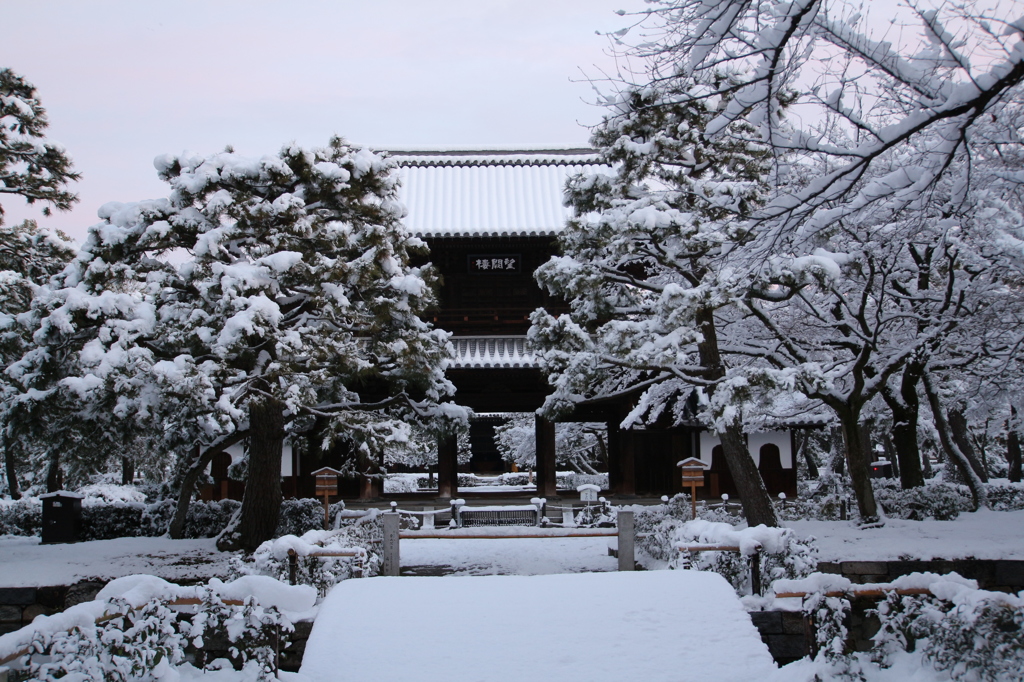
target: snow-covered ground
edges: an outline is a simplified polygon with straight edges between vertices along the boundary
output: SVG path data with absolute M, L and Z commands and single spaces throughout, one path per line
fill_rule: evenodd
M 446 539 L 402 539 L 400 546 L 400 562 L 404 572 L 431 572 L 431 568 L 460 576 L 471 575 L 515 575 L 526 576 L 550 574 L 617 571 L 617 559 L 608 556 L 609 537 L 595 537 L 591 538 L 577 538 L 452 540 Z
M 783 524 L 793 528 L 801 536 L 815 536 L 820 552 L 819 561 L 872 561 L 910 559 L 954 559 L 971 557 L 981 559 L 1024 559 L 1024 511 L 1000 512 L 983 510 L 978 512 L 960 514 L 957 519 L 949 521 L 909 521 L 888 519 L 881 528 L 859 529 L 853 522 L 793 521 Z
M 38 538 L 0 536 L 0 587 L 36 586 L 69 584 L 88 579 L 108 579 L 143 572 L 176 581 L 225 576 L 231 556 L 217 551 L 212 540 L 171 540 L 164 538 L 128 538 L 63 545 L 40 545 Z M 990 559 L 1024 559 L 1024 511 L 1004 512 L 963 513 L 954 521 L 912 521 L 888 520 L 882 528 L 860 529 L 852 522 L 794 521 L 786 523 L 800 534 L 817 537 L 820 561 L 977 558 Z M 616 571 L 617 561 L 606 553 L 610 538 L 590 538 L 465 540 L 431 539 L 401 540 L 401 564 L 404 571 L 421 574 L 486 575 L 530 575 Z
M 300 673 L 318 682 L 451 682 L 524 682 L 530 680 L 587 680 L 593 682 L 643 681 L 744 682 L 766 678 L 776 672 L 775 664 L 731 587 L 717 574 L 683 571 L 570 575 L 461 577 L 457 578 L 403 577 L 345 581 L 334 588 L 324 601 L 309 640 Z
M 226 576 L 232 555 L 218 552 L 213 539 L 175 540 L 159 537 L 124 538 L 68 544 L 41 545 L 38 537 L 1 536 L 0 541 L 0 587 L 31 587 L 72 584 L 89 579 L 107 580 L 134 574 L 151 574 L 170 581 L 191 581 Z

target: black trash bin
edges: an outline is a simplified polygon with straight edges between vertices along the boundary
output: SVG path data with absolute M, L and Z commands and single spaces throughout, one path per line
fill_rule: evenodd
M 43 504 L 42 513 L 42 543 L 71 543 L 77 541 L 81 522 L 81 505 L 82 495 L 67 491 L 59 491 L 40 495 Z

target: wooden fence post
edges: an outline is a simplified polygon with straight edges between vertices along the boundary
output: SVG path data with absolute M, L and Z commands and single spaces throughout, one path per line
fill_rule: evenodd
M 8 682 L 8 675 L 9 669 L 5 667 L 0 667 L 0 682 Z
M 761 555 L 760 550 L 756 550 L 750 558 L 751 582 L 753 596 L 762 596 L 761 564 Z
M 387 512 L 382 515 L 383 519 L 383 576 L 399 576 L 399 526 L 400 514 L 393 512 Z
M 635 535 L 634 526 L 634 515 L 632 511 L 619 511 L 617 515 L 618 567 L 618 571 L 635 571 L 634 548 Z

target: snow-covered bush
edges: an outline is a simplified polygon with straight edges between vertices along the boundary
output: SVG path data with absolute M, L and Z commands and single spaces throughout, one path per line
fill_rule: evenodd
M 929 518 L 937 520 L 953 520 L 963 511 L 970 511 L 973 507 L 970 491 L 967 487 L 934 480 L 922 486 L 903 491 L 897 479 L 874 479 L 872 483 L 876 499 L 886 514 L 892 518 L 915 520 L 921 520 Z
M 335 530 L 310 530 L 300 537 L 289 535 L 265 542 L 248 558 L 235 560 L 235 569 L 241 574 L 269 576 L 282 581 L 290 579 L 289 549 L 297 553 L 296 572 L 296 584 L 313 586 L 322 597 L 338 582 L 354 577 L 369 577 L 379 574 L 382 558 L 383 526 L 379 510 L 372 510 L 367 514 L 343 520 Z M 322 550 L 329 551 L 354 550 L 360 554 L 356 557 L 316 557 L 315 553 Z
M 691 519 L 690 499 L 688 495 L 680 493 L 676 495 L 665 504 L 645 506 L 636 505 L 631 508 L 634 513 L 634 524 L 636 536 L 636 548 L 641 552 L 657 562 L 663 562 L 671 564 L 677 559 L 678 553 L 673 539 L 676 535 L 677 529 Z
M 0 499 L 0 535 L 8 535 L 31 536 L 40 534 L 42 525 L 42 506 L 39 498 L 31 497 L 18 500 Z
M 988 498 L 992 509 L 998 511 L 1012 511 L 1024 509 L 1024 484 L 1020 483 L 1007 482 L 989 484 L 988 489 Z
M 830 472 L 823 472 L 817 480 L 808 481 L 804 480 L 798 481 L 798 495 L 796 499 L 776 500 L 776 511 L 780 520 L 811 520 L 834 521 L 841 519 L 841 502 L 846 498 L 848 505 L 848 509 L 852 509 L 845 487 L 846 483 L 838 476 Z
M 133 485 L 122 485 L 104 482 L 96 482 L 81 487 L 77 492 L 86 499 L 96 503 L 114 504 L 119 503 L 130 503 L 145 504 L 147 495 Z
M 135 537 L 145 534 L 142 519 L 146 508 L 144 504 L 119 502 L 107 503 L 101 498 L 85 498 L 82 502 L 79 539 L 84 541 L 112 539 L 122 537 Z
M 667 564 L 669 568 L 685 567 L 719 573 L 729 581 L 739 594 L 750 594 L 750 559 L 756 554 L 760 553 L 761 569 L 765 582 L 786 578 L 796 579 L 811 574 L 817 567 L 817 550 L 814 537 L 800 538 L 789 528 L 771 528 L 761 525 L 751 528 L 741 528 L 728 523 L 715 522 L 702 519 L 691 520 L 689 503 L 686 495 L 678 495 L 666 504 L 653 507 L 651 512 L 636 511 L 637 547 L 651 558 Z M 702 551 L 690 553 L 677 550 L 680 545 L 719 545 L 740 547 L 740 551 Z
M 419 482 L 420 475 L 416 474 L 389 474 L 384 481 L 384 494 L 403 493 L 412 493 L 416 492 L 420 489 Z
M 131 680 L 163 680 L 173 667 L 183 661 L 186 641 L 178 627 L 176 613 L 160 601 L 152 601 L 135 610 L 124 599 L 111 599 L 108 603 L 108 612 L 120 614 L 104 622 L 77 626 L 71 630 L 54 632 L 38 631 L 32 641 L 28 679 L 48 681 L 61 679 L 124 682 Z
M 181 627 L 190 645 L 190 652 L 199 666 L 215 665 L 212 661 L 207 663 L 205 656 L 210 640 L 227 640 L 229 659 L 235 668 L 246 668 L 254 672 L 257 680 L 276 680 L 276 653 L 283 644 L 280 640 L 281 634 L 294 632 L 294 625 L 273 606 L 261 607 L 251 595 L 244 599 L 241 606 L 227 605 L 213 588 L 200 588 L 200 605 L 190 622 L 183 623 Z
M 290 617 L 283 612 L 305 614 L 314 604 L 315 596 L 310 588 L 286 586 L 266 578 L 247 578 L 227 584 L 215 579 L 205 586 L 181 587 L 151 576 L 137 575 L 116 579 L 106 586 L 95 601 L 79 604 L 58 615 L 38 619 L 23 629 L 5 637 L 6 647 L 0 655 L 27 649 L 29 653 L 11 660 L 17 680 L 82 680 L 110 682 L 176 680 L 186 671 L 188 679 L 199 678 L 204 672 L 234 667 L 243 670 L 245 680 L 276 680 L 276 652 L 288 643 L 281 637 L 294 630 Z M 179 612 L 171 608 L 168 603 L 181 598 L 199 601 L 194 611 Z
M 854 585 L 841 576 L 816 574 L 804 580 L 775 583 L 778 592 L 806 592 L 802 610 L 813 621 L 816 632 L 818 679 L 871 679 L 870 668 L 888 668 L 902 657 L 914 656 L 955 680 L 985 681 L 1020 680 L 1024 665 L 1024 596 L 976 589 L 977 583 L 954 574 L 916 573 L 901 577 L 891 583 L 872 585 Z M 887 589 L 887 595 L 872 612 L 879 618 L 880 629 L 874 637 L 871 651 L 866 654 L 852 652 L 846 625 L 851 599 L 860 590 Z M 899 594 L 897 590 L 928 588 L 929 594 Z
M 323 505 L 321 501 L 311 498 L 284 499 L 280 511 L 278 526 L 275 532 L 275 538 L 287 535 L 301 535 L 309 531 L 323 528 L 324 516 Z

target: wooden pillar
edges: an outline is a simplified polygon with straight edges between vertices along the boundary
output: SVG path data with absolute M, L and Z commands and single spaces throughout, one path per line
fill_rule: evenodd
M 360 490 L 359 499 L 366 500 L 373 500 L 383 498 L 383 479 L 379 477 L 373 477 L 366 475 L 360 475 Z
M 438 494 L 440 498 L 454 498 L 458 493 L 458 444 L 456 434 L 438 437 L 438 462 L 437 466 Z
M 537 495 L 541 497 L 552 498 L 557 496 L 556 463 L 555 424 L 539 415 L 535 415 L 536 454 L 536 469 Z
M 606 421 L 608 444 L 608 458 L 609 490 L 614 494 L 619 494 L 621 491 L 621 476 L 620 469 L 621 449 L 622 445 L 621 440 L 621 430 L 619 427 L 620 420 L 614 418 Z
M 627 429 L 620 432 L 620 436 L 621 452 L 619 460 L 620 466 L 620 489 L 619 494 L 623 496 L 636 496 L 635 447 L 635 434 L 631 431 Z

